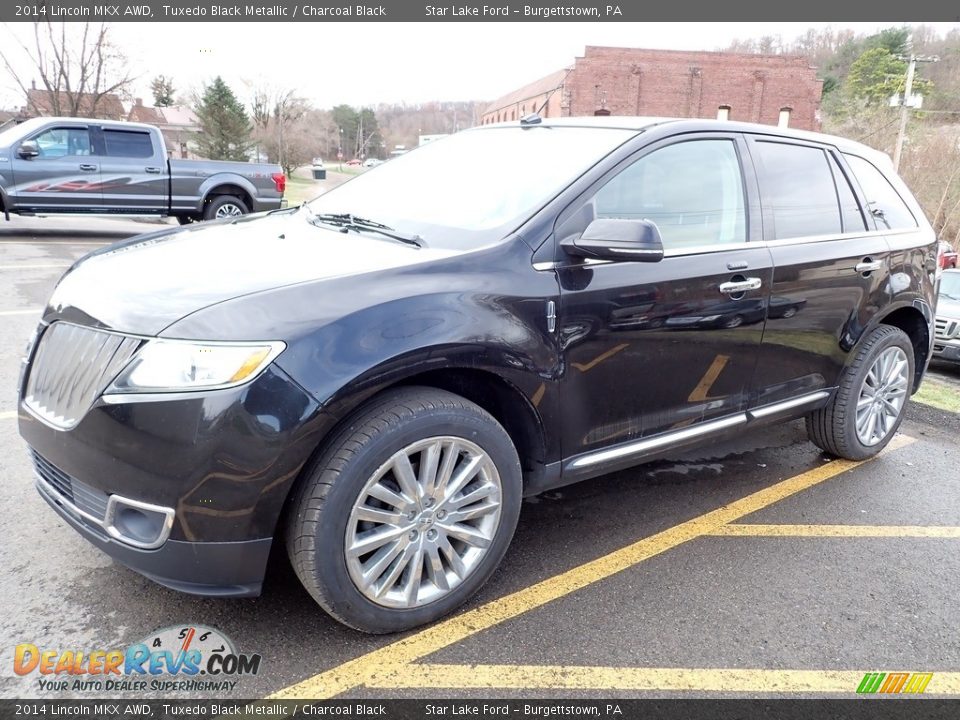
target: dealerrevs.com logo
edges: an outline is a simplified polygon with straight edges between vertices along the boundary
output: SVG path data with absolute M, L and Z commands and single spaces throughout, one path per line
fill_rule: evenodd
M 106 650 L 42 649 L 31 643 L 17 644 L 14 654 L 14 672 L 20 676 L 37 675 L 38 689 L 48 691 L 108 691 L 123 692 L 162 691 L 232 691 L 238 682 L 237 677 L 258 674 L 262 658 L 259 654 L 237 653 L 232 641 L 224 634 L 212 628 L 200 625 L 165 627 L 126 647 Z

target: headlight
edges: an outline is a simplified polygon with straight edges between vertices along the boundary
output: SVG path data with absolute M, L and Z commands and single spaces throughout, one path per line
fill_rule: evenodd
M 283 342 L 239 344 L 206 343 L 166 340 L 150 340 L 140 350 L 105 392 L 110 393 L 133 392 L 171 392 L 232 387 L 251 381 L 286 348 Z

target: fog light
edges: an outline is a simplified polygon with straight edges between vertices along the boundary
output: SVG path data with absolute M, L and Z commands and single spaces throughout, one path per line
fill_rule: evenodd
M 163 544 L 169 535 L 173 523 L 174 509 L 150 504 L 113 495 L 109 498 L 105 521 L 105 528 L 111 537 L 127 544 L 143 549 L 154 549 Z

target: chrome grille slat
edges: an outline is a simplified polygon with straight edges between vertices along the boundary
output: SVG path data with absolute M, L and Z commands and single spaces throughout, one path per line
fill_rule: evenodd
M 950 340 L 960 335 L 960 320 L 956 320 L 944 318 L 937 318 L 935 322 L 935 335 L 936 339 L 945 340 Z
M 38 339 L 39 344 L 30 367 L 24 403 L 31 411 L 50 424 L 62 429 L 69 429 L 75 426 L 108 385 L 131 359 L 141 343 L 140 339 L 102 331 L 65 322 L 55 322 Z

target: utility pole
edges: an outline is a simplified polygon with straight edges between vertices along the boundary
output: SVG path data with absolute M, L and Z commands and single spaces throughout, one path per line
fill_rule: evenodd
M 910 101 L 917 62 L 939 62 L 939 56 L 918 56 L 911 53 L 909 58 L 903 98 L 900 103 L 900 118 L 893 159 L 895 169 L 899 171 L 901 156 L 910 109 L 908 104 Z

